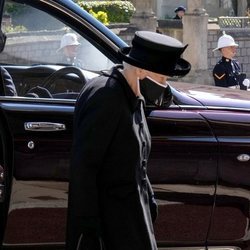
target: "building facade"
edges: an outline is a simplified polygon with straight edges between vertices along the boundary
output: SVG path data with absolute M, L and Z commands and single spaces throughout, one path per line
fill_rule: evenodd
M 244 16 L 246 15 L 246 11 L 250 6 L 250 1 L 248 0 L 216 0 L 218 1 L 212 0 L 204 0 L 205 2 L 205 7 L 207 14 L 208 12 L 209 17 L 228 16 Z M 187 0 L 177 0 L 179 1 L 171 0 L 157 0 L 152 2 L 154 2 L 154 10 L 158 19 L 169 19 L 173 17 L 175 15 L 174 10 L 174 9 L 182 4 L 185 8 L 187 5 Z

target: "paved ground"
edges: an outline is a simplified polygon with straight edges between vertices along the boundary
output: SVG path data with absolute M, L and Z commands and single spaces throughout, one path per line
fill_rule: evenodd
M 20 182 L 15 182 L 13 186 L 13 193 L 11 201 L 10 214 L 7 230 L 5 237 L 5 243 L 11 243 L 13 246 L 4 249 L 11 249 L 15 248 L 15 244 L 30 242 L 30 239 L 34 239 L 34 243 L 43 242 L 58 242 L 57 249 L 64 249 L 63 244 L 65 237 L 66 223 L 67 197 L 68 183 L 64 182 L 29 182 L 24 181 Z M 178 219 L 170 215 L 169 211 L 161 212 L 161 209 L 169 209 L 168 206 L 163 206 L 167 201 L 158 201 L 160 205 L 160 213 L 155 228 L 156 234 L 158 239 L 164 239 L 166 233 L 170 238 L 178 240 L 178 233 L 183 234 L 188 239 L 198 237 L 206 237 L 202 233 L 202 222 L 197 221 L 191 216 L 196 212 L 197 206 L 185 206 L 185 210 L 178 204 L 172 204 L 175 209 L 175 213 L 178 218 L 181 215 L 187 218 L 185 232 L 179 231 L 181 229 L 178 224 Z M 26 247 L 17 249 L 31 249 L 35 250 L 46 249 L 53 249 L 50 247 L 37 247 L 33 245 L 29 248 Z M 200 217 L 205 216 L 208 212 L 205 207 L 199 207 L 197 213 L 201 213 Z M 168 187 L 164 186 L 158 186 L 157 190 L 167 189 L 170 190 L 177 187 L 169 185 Z M 184 250 L 183 248 L 159 248 L 159 250 Z M 205 248 L 185 248 L 185 250 L 205 250 Z M 237 250 L 239 249 L 227 247 L 229 248 L 219 248 L 221 250 Z M 235 227 L 237 234 L 246 228 L 236 228 L 237 224 Z M 246 195 L 240 189 L 237 194 L 244 197 Z M 202 190 L 193 188 L 192 192 L 202 192 Z M 186 189 L 188 193 L 191 187 L 187 185 Z M 225 214 L 225 209 L 218 216 Z M 226 189 L 219 192 L 226 193 Z M 218 248 L 209 248 L 209 250 L 214 250 Z M 230 217 L 231 211 L 228 211 Z M 238 234 L 234 237 L 238 238 Z

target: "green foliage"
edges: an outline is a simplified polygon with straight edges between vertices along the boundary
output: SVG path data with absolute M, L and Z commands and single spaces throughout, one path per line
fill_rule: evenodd
M 88 12 L 91 10 L 97 14 L 99 10 L 100 11 L 107 13 L 108 21 L 111 23 L 126 23 L 130 21 L 130 17 L 132 16 L 135 11 L 135 9 L 132 3 L 128 1 L 92 1 L 78 0 L 78 2 L 77 2 L 80 7 L 84 9 Z
M 7 13 L 12 15 L 13 16 L 19 15 L 25 12 L 26 10 L 27 12 L 27 9 L 25 5 L 18 5 L 18 8 L 16 4 L 11 3 L 7 3 L 5 9 L 5 10 Z
M 107 13 L 102 11 L 98 11 L 96 14 L 92 9 L 88 11 L 90 12 L 89 13 L 92 15 L 101 22 L 106 25 L 107 25 L 109 24 L 108 19 Z
M 20 32 L 27 31 L 27 30 L 24 26 L 20 25 L 16 26 L 10 25 L 6 26 L 4 26 L 4 32 L 8 33 L 15 32 Z

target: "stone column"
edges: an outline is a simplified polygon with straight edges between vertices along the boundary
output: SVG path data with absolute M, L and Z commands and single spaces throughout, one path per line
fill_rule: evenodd
M 130 21 L 130 23 L 132 26 L 136 26 L 138 30 L 145 30 L 152 31 L 156 31 L 157 24 L 157 20 L 154 12 L 153 11 L 154 5 L 154 1 L 152 0 L 133 0 L 132 2 L 134 5 L 136 9 L 136 11 L 132 17 Z
M 183 43 L 189 45 L 184 53 L 184 58 L 188 60 L 192 64 L 192 69 L 188 76 L 193 81 L 202 84 L 212 84 L 209 82 L 207 82 L 209 78 L 207 68 L 208 70 L 207 55 L 207 36 L 208 32 L 207 28 L 208 22 L 208 15 L 204 8 L 205 4 L 205 0 L 187 0 L 187 10 L 183 18 Z
M 156 17 L 152 9 L 154 5 L 153 0 L 133 0 L 130 2 L 132 2 L 136 9 L 136 11 L 131 18 L 129 26 L 126 30 L 122 30 L 119 34 L 120 37 L 129 44 L 134 36 L 134 33 L 139 30 L 156 31 L 156 29 L 158 25 Z
M 237 0 L 237 16 L 246 16 L 247 7 L 248 3 L 247 5 L 247 0 Z

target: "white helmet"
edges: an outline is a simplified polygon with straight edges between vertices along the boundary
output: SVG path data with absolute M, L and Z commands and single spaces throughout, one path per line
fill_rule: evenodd
M 71 45 L 80 45 L 80 44 L 77 39 L 77 35 L 74 33 L 66 33 L 61 39 L 60 48 L 56 51 L 58 52 L 63 48 L 66 46 Z
M 223 33 L 223 34 L 218 40 L 217 48 L 213 49 L 213 51 L 215 51 L 225 47 L 234 46 L 238 47 L 238 44 L 236 44 L 233 37 L 229 35 L 226 34 L 224 30 Z

